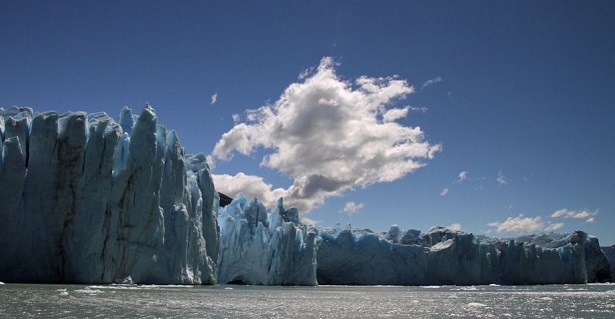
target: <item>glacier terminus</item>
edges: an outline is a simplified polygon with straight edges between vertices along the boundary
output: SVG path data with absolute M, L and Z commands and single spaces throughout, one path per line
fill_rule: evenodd
M 154 109 L 147 104 L 138 116 L 125 106 L 117 121 L 104 113 L 71 112 L 63 114 L 51 111 L 38 113 L 25 106 L 0 110 L 0 282 L 180 284 L 221 284 L 236 283 L 262 285 L 441 285 L 587 283 L 611 280 L 611 267 L 596 238 L 581 231 L 565 234 L 542 234 L 503 240 L 435 227 L 424 233 L 413 229 L 403 230 L 394 224 L 387 232 L 376 233 L 366 229 L 312 227 L 301 223 L 297 209 L 285 206 L 281 197 L 275 207 L 266 207 L 256 199 L 237 194 L 230 203 L 221 203 L 204 155 L 187 155 L 181 145 L 177 133 L 160 125 Z

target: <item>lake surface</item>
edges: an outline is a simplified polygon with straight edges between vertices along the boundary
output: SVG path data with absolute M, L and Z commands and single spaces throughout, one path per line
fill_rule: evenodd
M 528 286 L 472 286 L 468 287 L 450 286 L 403 287 L 395 286 L 335 286 L 301 287 L 219 286 L 179 286 L 67 285 L 3 284 L 0 288 L 0 318 L 23 318 L 34 317 L 57 318 L 214 318 L 615 318 L 615 285 L 609 284 Z

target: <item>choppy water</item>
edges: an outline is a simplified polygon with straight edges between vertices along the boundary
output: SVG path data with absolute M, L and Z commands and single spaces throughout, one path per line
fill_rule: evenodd
M 101 286 L 0 284 L 0 318 L 23 318 L 34 317 L 57 318 L 133 318 L 137 317 L 188 318 L 447 318 L 615 318 L 615 285 L 484 286 L 461 287 L 453 286 L 410 287 L 382 286 L 260 287 L 256 286 L 129 286 L 108 285 Z

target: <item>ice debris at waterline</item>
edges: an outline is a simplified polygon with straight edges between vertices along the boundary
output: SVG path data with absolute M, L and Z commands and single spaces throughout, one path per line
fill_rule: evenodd
M 127 107 L 123 109 L 118 123 L 104 113 L 73 112 L 60 115 L 55 112 L 34 113 L 30 108 L 0 109 L 0 133 L 2 140 L 0 149 L 0 280 L 8 282 L 55 282 L 100 283 L 124 282 L 174 284 L 214 284 L 216 280 L 217 251 L 219 234 L 215 216 L 215 191 L 207 165 L 188 165 L 194 168 L 187 171 L 187 159 L 175 133 L 158 124 L 154 110 L 147 104 L 137 118 Z
M 118 123 L 104 113 L 35 113 L 29 108 L 0 109 L 0 282 L 17 282 L 193 284 L 237 283 L 271 285 L 355 284 L 368 285 L 515 284 L 578 283 L 608 280 L 610 273 L 609 263 L 596 238 L 579 231 L 566 235 L 549 234 L 506 240 L 498 240 L 436 227 L 424 234 L 417 230 L 402 231 L 396 226 L 383 233 L 352 229 L 319 229 L 303 225 L 295 208 L 284 208 L 282 198 L 273 209 L 267 209 L 256 199 L 249 200 L 240 193 L 232 200 L 224 196 L 223 206 L 213 183 L 204 155 L 186 156 L 175 132 L 158 125 L 154 110 L 147 104 L 139 116 L 134 116 L 129 108 L 122 109 Z

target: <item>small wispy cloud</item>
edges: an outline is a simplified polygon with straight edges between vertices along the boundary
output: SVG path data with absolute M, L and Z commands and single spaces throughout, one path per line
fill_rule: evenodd
M 555 231 L 560 229 L 563 228 L 564 224 L 565 223 L 555 223 L 547 222 L 547 224 L 545 228 L 545 231 Z
M 454 223 L 448 226 L 446 226 L 446 228 L 452 231 L 461 231 L 462 229 L 462 228 L 461 224 L 457 223 Z
M 421 89 L 423 89 L 427 87 L 438 83 L 443 81 L 443 80 L 439 75 L 438 77 L 431 79 L 430 79 L 426 81 L 421 85 Z
M 215 93 L 211 96 L 211 102 L 210 104 L 212 105 L 216 103 L 217 101 L 218 96 L 217 92 Z
M 350 215 L 356 213 L 364 207 L 364 204 L 362 203 L 356 203 L 353 201 L 349 201 L 348 203 L 347 201 L 342 211 Z
M 429 110 L 428 109 L 427 107 L 410 107 L 410 111 L 412 112 L 419 113 L 425 113 Z
M 448 194 L 449 190 L 448 188 L 444 188 L 443 190 L 442 188 L 442 192 L 441 190 L 440 196 L 446 196 Z
M 235 113 L 236 114 L 232 114 L 232 118 L 234 125 L 236 125 L 240 122 L 241 118 L 240 115 Z
M 459 173 L 458 178 L 454 183 L 462 183 L 464 181 L 469 180 L 469 172 L 467 171 L 463 171 Z
M 598 209 L 593 211 L 586 209 L 579 211 L 571 210 L 564 208 L 554 212 L 551 216 L 553 218 L 565 218 L 582 219 L 589 223 L 593 223 L 598 213 Z
M 508 182 L 502 172 L 503 171 L 499 171 L 496 179 L 497 181 L 500 185 L 504 185 L 508 184 Z
M 526 232 L 537 231 L 545 229 L 545 223 L 542 218 L 538 216 L 534 218 L 526 217 L 522 214 L 521 214 L 516 217 L 509 217 L 503 222 L 492 222 L 488 224 L 491 227 L 495 227 L 498 233 L 503 232 L 519 232 L 521 233 Z

